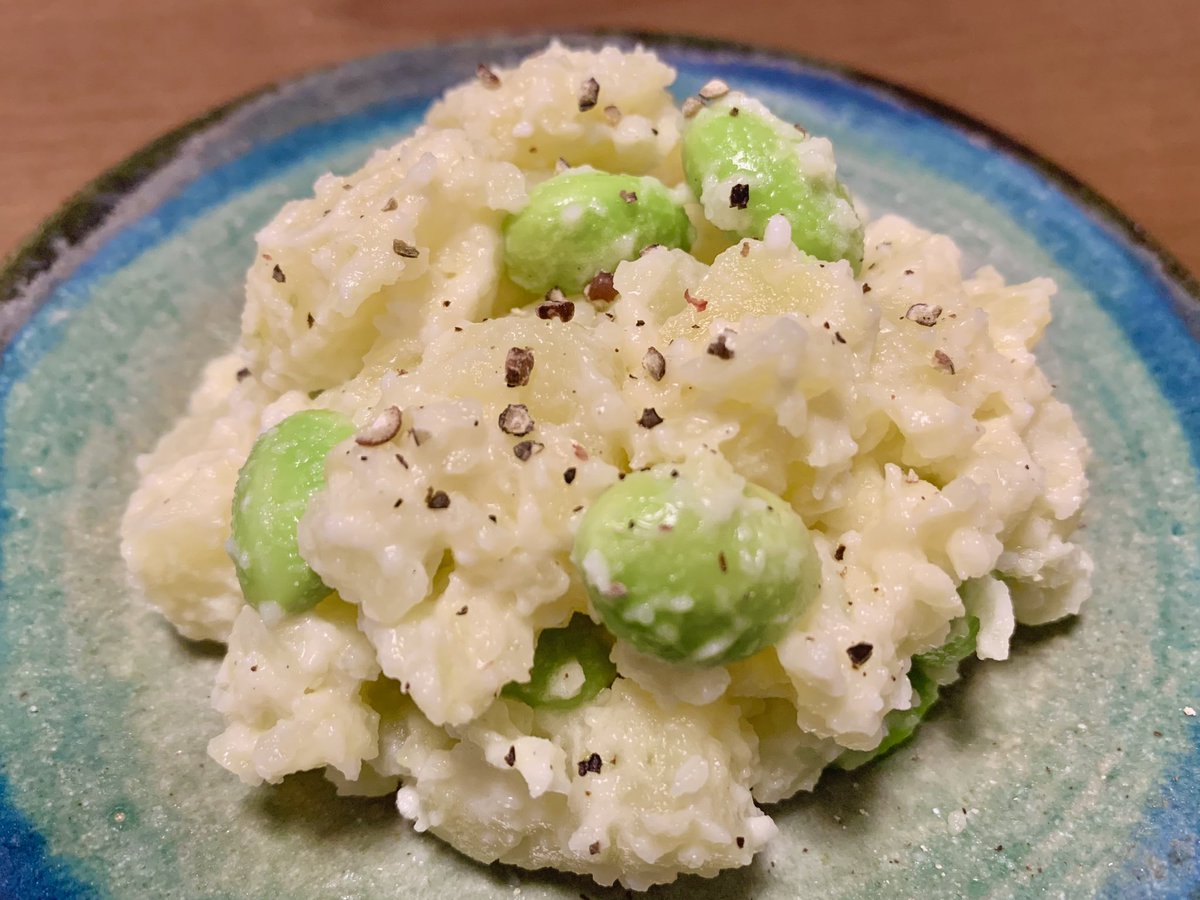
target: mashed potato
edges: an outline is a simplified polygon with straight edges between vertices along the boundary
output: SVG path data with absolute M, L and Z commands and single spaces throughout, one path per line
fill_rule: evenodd
M 688 206 L 707 254 L 654 248 L 616 268 L 612 303 L 575 298 L 571 320 L 538 317 L 536 299 L 506 280 L 502 227 L 558 160 L 680 184 L 683 117 L 666 90 L 675 73 L 648 52 L 574 52 L 554 44 L 543 54 L 450 91 L 415 134 L 347 177 L 323 176 L 311 198 L 289 203 L 259 235 L 238 348 L 209 366 L 181 422 L 138 464 L 141 480 L 122 523 L 123 554 L 139 590 L 186 636 L 228 643 L 212 701 L 228 723 L 208 751 L 246 783 L 275 782 L 294 771 L 323 767 L 342 793 L 396 794 L 400 813 L 476 859 L 567 870 L 636 888 L 747 864 L 776 830 L 759 806 L 810 788 L 843 750 L 871 751 L 886 736 L 886 715 L 916 703 L 908 676 L 913 656 L 941 646 L 956 619 L 979 619 L 978 656 L 1004 660 L 1015 623 L 1044 623 L 1076 612 L 1088 595 L 1092 561 L 1071 539 L 1086 492 L 1087 447 L 1066 406 L 1056 400 L 1032 353 L 1050 316 L 1050 280 L 1009 286 L 989 267 L 964 278 L 954 242 L 891 215 L 868 224 L 861 272 L 803 254 L 775 224 L 762 239 L 732 242 L 704 222 L 697 197 Z M 611 656 L 621 676 L 593 700 L 569 711 L 539 710 L 499 694 L 506 683 L 528 681 L 539 634 L 590 610 L 581 575 L 570 559 L 573 536 L 588 506 L 625 472 L 715 451 L 742 477 L 786 499 L 812 532 L 822 571 L 821 590 L 777 644 L 732 664 L 695 670 L 657 660 L 618 640 Z M 226 548 L 235 478 L 258 434 L 300 409 L 336 409 L 363 428 L 390 405 L 403 410 L 403 429 L 380 447 L 343 442 L 326 459 L 326 487 L 313 497 L 297 527 L 300 553 L 336 594 L 296 616 L 245 604 Z M 522 459 L 496 416 L 517 402 L 536 420 L 535 443 Z M 527 348 L 536 362 L 526 385 L 508 386 L 504 372 L 509 348 Z M 577 88 L 589 78 L 600 85 L 600 105 L 581 111 Z M 733 352 L 724 358 L 705 349 L 726 329 Z M 661 350 L 662 379 L 646 372 L 649 348 Z

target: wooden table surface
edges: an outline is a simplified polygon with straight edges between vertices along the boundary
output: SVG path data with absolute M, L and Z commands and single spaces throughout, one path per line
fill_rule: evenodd
M 0 255 L 8 255 L 64 198 L 157 135 L 236 95 L 307 69 L 387 49 L 485 30 L 574 29 L 595 26 L 684 31 L 790 50 L 847 64 L 919 90 L 986 121 L 1048 156 L 1115 202 L 1195 272 L 1200 272 L 1200 0 L 855 0 L 839 3 L 690 0 L 604 0 L 566 4 L 538 0 L 48 0 L 0 0 Z

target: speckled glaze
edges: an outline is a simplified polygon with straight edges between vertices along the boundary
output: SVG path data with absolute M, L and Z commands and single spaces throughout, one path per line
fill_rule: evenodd
M 579 878 L 476 864 L 401 822 L 389 801 L 342 800 L 316 775 L 293 776 L 278 786 L 249 790 L 206 758 L 203 748 L 220 724 L 206 703 L 218 649 L 185 644 L 129 594 L 117 545 L 117 522 L 135 477 L 132 463 L 179 413 L 203 362 L 233 340 L 254 233 L 286 199 L 305 194 L 318 173 L 354 168 L 373 147 L 401 137 L 442 89 L 470 75 L 478 60 L 507 64 L 545 44 L 545 37 L 493 38 L 401 52 L 341 66 L 240 101 L 152 146 L 75 199 L 0 275 L 0 420 L 0 897 L 201 897 L 618 898 Z M 1102 200 L 1021 148 L 945 109 L 868 78 L 780 55 L 680 38 L 642 37 L 680 70 L 680 96 L 719 75 L 835 141 L 845 180 L 876 214 L 894 210 L 958 240 L 968 267 L 993 263 L 1012 281 L 1048 273 L 1060 283 L 1055 318 L 1039 356 L 1093 443 L 1092 496 L 1083 538 L 1097 558 L 1096 595 L 1078 620 L 1020 632 L 1010 662 L 972 665 L 914 742 L 880 765 L 826 776 L 814 792 L 772 808 L 782 834 L 750 867 L 707 882 L 691 878 L 649 893 L 656 898 L 941 897 L 1200 897 L 1200 721 L 1183 710 L 1200 707 L 1200 291 L 1193 280 Z M 571 44 L 634 43 L 634 36 L 571 36 Z

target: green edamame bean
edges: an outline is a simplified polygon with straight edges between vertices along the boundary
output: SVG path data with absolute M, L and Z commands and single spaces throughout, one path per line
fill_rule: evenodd
M 743 237 L 762 238 L 769 218 L 781 213 L 791 225 L 793 243 L 800 249 L 822 260 L 848 259 L 857 273 L 862 261 L 864 229 L 849 200 L 845 187 L 836 178 L 832 148 L 779 119 L 758 101 L 733 92 L 703 108 L 686 122 L 682 148 L 685 177 L 704 207 L 706 217 L 717 227 Z
M 566 627 L 543 630 L 538 637 L 530 680 L 524 683 L 510 682 L 501 691 L 504 697 L 517 700 L 537 709 L 569 710 L 593 699 L 600 691 L 612 684 L 616 674 L 616 668 L 609 658 L 612 647 L 612 639 L 603 628 L 584 615 L 576 613 Z
M 968 615 L 953 621 L 946 641 L 939 647 L 913 657 L 913 665 L 931 673 L 954 669 L 964 660 L 975 653 L 980 622 L 977 617 Z
M 889 754 L 913 737 L 920 724 L 939 697 L 939 684 L 915 664 L 908 676 L 916 699 L 912 708 L 904 710 L 893 710 L 884 717 L 886 735 L 875 749 L 865 751 L 846 750 L 835 759 L 834 765 L 845 771 L 852 771 Z
M 694 232 L 685 212 L 662 183 L 653 178 L 585 170 L 570 170 L 549 179 L 531 190 L 527 206 L 505 222 L 505 262 L 510 279 L 522 288 L 540 295 L 556 287 L 568 293 L 579 292 L 599 271 L 612 272 L 620 261 L 634 259 L 645 247 L 654 244 L 687 249 L 691 244 Z
M 819 590 L 820 568 L 808 529 L 787 502 L 759 487 L 746 484 L 732 472 L 689 465 L 633 473 L 604 492 L 590 507 L 577 533 L 572 558 L 581 569 L 593 606 L 609 629 L 641 651 L 666 660 L 700 666 L 719 665 L 749 656 L 777 641 Z
M 923 720 L 938 700 L 941 684 L 937 676 L 956 669 L 960 663 L 975 652 L 980 621 L 975 617 L 969 616 L 952 623 L 951 637 L 940 647 L 913 657 L 909 678 L 917 702 L 908 710 L 893 710 L 884 717 L 886 735 L 877 748 L 867 751 L 847 750 L 840 754 L 834 764 L 846 771 L 851 771 L 889 754 L 912 738 Z
M 246 601 L 256 607 L 271 601 L 290 613 L 300 613 L 316 605 L 331 591 L 301 557 L 297 544 L 297 524 L 313 494 L 324 485 L 324 461 L 332 448 L 355 432 L 353 424 L 345 417 L 329 410 L 309 410 L 293 414 L 259 437 L 239 473 L 233 500 L 231 554 Z

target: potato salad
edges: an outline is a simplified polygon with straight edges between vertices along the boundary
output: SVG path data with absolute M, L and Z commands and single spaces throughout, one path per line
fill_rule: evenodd
M 966 657 L 1005 660 L 1014 628 L 1074 615 L 1090 593 L 1091 558 L 1072 538 L 1087 491 L 1087 443 L 1032 354 L 1050 318 L 1051 280 L 1009 285 L 992 267 L 965 274 L 954 241 L 891 214 L 869 221 L 837 167 L 833 145 L 719 79 L 679 104 L 669 91 L 675 71 L 646 50 L 573 51 L 555 43 L 511 69 L 482 65 L 436 103 L 413 134 L 348 175 L 325 175 L 258 233 L 237 346 L 207 366 L 184 415 L 138 465 L 140 481 L 122 522 L 122 549 L 135 589 L 186 637 L 226 645 L 211 701 L 225 722 L 207 752 L 249 786 L 317 768 L 345 795 L 393 796 L 399 814 L 478 861 L 571 871 L 635 889 L 746 865 L 777 831 L 764 806 L 813 788 L 826 767 L 861 767 L 908 739 Z

